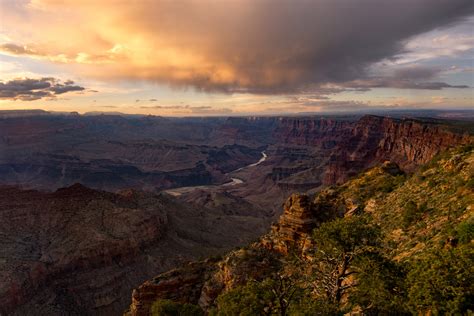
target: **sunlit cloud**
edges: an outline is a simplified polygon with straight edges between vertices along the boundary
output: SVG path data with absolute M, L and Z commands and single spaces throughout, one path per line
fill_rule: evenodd
M 3 31 L 11 41 L 1 44 L 0 50 L 6 54 L 25 55 L 34 58 L 72 65 L 78 74 L 104 80 L 142 80 L 170 85 L 174 87 L 192 87 L 199 90 L 241 93 L 284 93 L 298 91 L 312 85 L 345 82 L 364 78 L 368 66 L 385 58 L 389 58 L 406 51 L 406 40 L 421 33 L 456 22 L 471 14 L 474 6 L 471 0 L 432 1 L 428 0 L 377 1 L 373 0 L 355 1 L 349 0 L 276 2 L 268 0 L 208 1 L 77 1 L 34 0 L 11 8 L 12 4 L 5 2 L 2 9 L 7 11 Z M 440 37 L 437 41 L 450 41 Z M 31 23 L 22 23 L 26 19 Z
M 428 0 L 341 0 L 289 1 L 255 0 L 218 1 L 208 0 L 158 1 L 26 0 L 0 1 L 0 77 L 2 88 L 0 103 L 3 108 L 41 107 L 82 112 L 109 109 L 120 112 L 165 115 L 228 115 L 290 113 L 333 110 L 342 111 L 379 107 L 469 107 L 473 101 L 474 5 L 471 0 L 432 1 Z M 46 89 L 14 90 L 13 80 L 39 80 L 55 78 Z M 393 98 L 379 95 L 381 91 L 392 94 Z M 80 84 L 66 84 L 69 77 Z

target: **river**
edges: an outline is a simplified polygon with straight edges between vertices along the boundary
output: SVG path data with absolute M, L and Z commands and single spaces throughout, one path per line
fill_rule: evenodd
M 166 190 L 162 191 L 174 196 L 179 196 L 184 193 L 188 193 L 194 190 L 199 189 L 208 189 L 220 187 L 228 187 L 233 186 L 244 183 L 242 179 L 231 177 L 231 181 L 225 183 L 220 185 L 210 185 L 196 186 L 180 187 Z M 227 173 L 228 174 L 244 170 L 245 169 L 255 167 L 264 162 L 268 157 L 265 151 L 261 151 L 262 156 L 259 161 L 256 162 Z

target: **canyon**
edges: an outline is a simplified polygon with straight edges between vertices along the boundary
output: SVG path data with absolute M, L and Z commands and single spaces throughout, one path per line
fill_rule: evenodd
M 153 276 L 181 265 L 187 266 L 192 271 L 207 269 L 190 261 L 219 254 L 249 243 L 265 233 L 285 210 L 279 226 L 273 226 L 273 234 L 295 238 L 290 232 L 296 231 L 302 244 L 315 219 L 305 206 L 313 204 L 301 197 L 285 200 L 293 193 L 316 193 L 329 186 L 343 183 L 361 172 L 390 160 L 406 173 L 411 173 L 445 149 L 474 142 L 472 132 L 457 121 L 373 116 L 184 118 L 180 119 L 142 116 L 54 114 L 0 116 L 0 248 L 0 273 L 2 280 L 0 291 L 1 314 L 24 315 L 34 311 L 42 315 L 120 315 L 130 303 L 131 290 Z M 160 285 L 165 289 L 174 288 L 173 281 Z M 134 296 L 136 303 L 143 299 L 139 289 Z M 284 253 L 285 243 L 273 246 Z M 211 286 L 203 301 L 213 295 Z M 255 266 L 266 270 L 264 261 Z M 138 302 L 132 310 L 141 310 Z M 346 202 L 344 209 L 354 208 Z
M 406 293 L 398 287 L 376 287 L 386 281 L 369 281 L 370 288 L 376 288 L 375 294 L 363 288 L 361 303 L 353 303 L 358 294 L 358 288 L 366 281 L 360 276 L 368 278 L 381 273 L 372 262 L 363 261 L 357 265 L 352 259 L 362 254 L 362 248 L 333 257 L 329 251 L 341 245 L 351 249 L 357 245 L 355 232 L 359 224 L 365 230 L 375 229 L 386 238 L 386 243 L 375 243 L 366 249 L 369 257 L 383 255 L 384 264 L 401 265 L 408 271 L 423 260 L 429 260 L 428 265 L 437 265 L 436 256 L 430 257 L 433 250 L 437 253 L 464 252 L 471 261 L 474 257 L 472 243 L 474 236 L 472 232 L 463 238 L 458 227 L 472 226 L 474 218 L 474 199 L 472 179 L 474 175 L 474 152 L 471 144 L 445 153 L 414 174 L 406 174 L 394 162 L 386 162 L 365 172 L 341 185 L 324 189 L 316 194 L 292 194 L 285 202 L 282 215 L 272 227 L 256 241 L 229 252 L 220 258 L 212 257 L 205 260 L 191 262 L 149 279 L 131 292 L 131 306 L 125 311 L 124 316 L 147 316 L 158 305 L 173 302 L 176 309 L 183 304 L 191 304 L 213 315 L 231 315 L 242 310 L 249 314 L 249 309 L 255 314 L 272 310 L 272 315 L 277 314 L 284 308 L 288 315 L 298 315 L 302 312 L 308 312 L 308 304 L 298 311 L 299 298 L 325 305 L 313 306 L 318 311 L 313 314 L 337 314 L 327 310 L 328 303 L 343 311 L 348 309 L 357 314 L 363 308 L 376 314 L 390 314 L 392 308 L 397 306 L 397 314 L 410 315 L 422 310 L 428 313 L 446 301 L 450 301 L 447 311 L 468 310 L 472 307 L 472 270 L 464 265 L 470 262 L 451 258 L 446 264 L 451 268 L 458 264 L 463 271 L 467 269 L 463 281 L 451 283 L 459 290 L 458 297 L 463 297 L 456 306 L 455 296 L 444 288 L 437 288 L 430 279 L 419 278 L 414 285 L 411 279 L 405 280 L 404 272 L 397 270 L 391 275 L 383 276 L 391 281 L 400 277 L 399 286 L 419 290 L 419 283 L 427 283 L 429 288 L 438 293 L 435 304 L 426 306 L 413 305 L 415 292 L 405 298 Z M 335 302 L 328 299 L 331 283 L 323 283 L 328 280 L 342 281 L 336 285 L 343 295 Z M 407 216 L 407 202 L 422 206 L 418 217 Z M 313 273 L 321 273 L 322 266 L 327 262 L 334 268 L 318 279 L 311 278 Z M 322 236 L 331 240 L 321 240 L 318 231 L 327 231 L 329 226 L 330 234 Z M 325 242 L 329 242 L 330 248 L 317 251 Z M 369 262 L 368 275 L 363 274 L 364 266 Z M 404 297 L 404 302 L 396 301 L 397 296 Z M 290 312 L 286 310 L 289 306 L 297 309 Z M 318 291 L 318 286 L 324 286 L 324 291 Z M 285 300 L 285 306 L 280 302 L 281 297 Z

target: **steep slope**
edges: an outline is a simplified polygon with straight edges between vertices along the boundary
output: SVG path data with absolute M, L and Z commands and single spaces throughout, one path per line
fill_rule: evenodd
M 149 315 L 151 308 L 163 299 L 171 299 L 177 302 L 197 304 L 205 310 L 224 315 L 233 308 L 250 308 L 250 303 L 253 308 L 281 309 L 283 303 L 271 299 L 276 292 L 285 295 L 285 286 L 299 290 L 301 295 L 293 304 L 295 315 L 303 311 L 307 313 L 338 314 L 338 310 L 375 313 L 385 313 L 396 306 L 399 314 L 466 311 L 474 298 L 472 268 L 474 261 L 473 234 L 474 208 L 474 146 L 468 145 L 439 155 L 412 175 L 405 174 L 396 164 L 387 162 L 366 172 L 342 185 L 323 190 L 313 198 L 306 195 L 292 195 L 285 204 L 284 212 L 269 234 L 247 247 L 230 253 L 220 260 L 214 259 L 193 264 L 156 277 L 134 290 L 129 315 Z M 318 292 L 319 284 L 333 278 L 333 274 L 328 275 L 320 274 L 325 265 L 334 261 L 324 261 L 329 252 L 322 255 L 317 250 L 328 242 L 333 247 L 341 243 L 361 251 L 351 254 L 362 261 L 343 261 L 352 268 L 337 271 L 347 273 L 336 288 L 341 291 L 336 301 L 326 301 L 330 293 Z M 454 292 L 444 291 L 435 299 L 424 284 L 430 280 L 418 277 L 420 268 L 427 260 L 432 262 L 435 255 L 455 256 L 451 268 L 436 263 L 429 268 L 444 282 L 450 282 Z M 359 239 L 350 230 L 357 227 L 362 235 L 374 231 L 381 236 L 381 240 Z M 427 291 L 426 296 L 414 295 L 421 288 Z M 364 247 L 354 244 L 355 240 L 368 244 Z M 185 285 L 187 292 L 175 291 Z M 321 235 L 335 240 L 321 240 Z M 303 305 L 312 302 L 319 306 Z M 454 282 L 453 277 L 464 278 Z M 251 283 L 252 279 L 263 283 Z M 449 271 L 443 269 L 465 269 Z M 182 294 L 192 291 L 193 295 Z M 314 287 L 314 291 L 304 292 Z M 259 303 L 268 301 L 268 305 Z
M 130 190 L 117 194 L 93 190 L 78 184 L 50 193 L 8 187 L 0 187 L 0 286 L 0 313 L 16 315 L 105 315 L 118 314 L 126 307 L 130 290 L 159 271 L 164 271 L 188 260 L 223 252 L 253 239 L 265 229 L 265 215 L 257 212 L 252 214 L 235 212 L 231 215 L 218 208 L 196 208 L 175 200 L 167 195 L 159 195 Z

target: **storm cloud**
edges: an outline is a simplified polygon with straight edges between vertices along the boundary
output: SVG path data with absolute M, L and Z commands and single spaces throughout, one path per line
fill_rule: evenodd
M 346 82 L 342 85 L 349 89 L 355 89 L 359 91 L 367 91 L 373 88 L 386 88 L 407 89 L 430 90 L 440 90 L 446 88 L 465 89 L 470 87 L 467 85 L 454 85 L 434 80 L 443 73 L 443 69 L 435 66 L 433 67 L 428 66 L 410 65 L 412 66 L 398 67 L 392 71 L 392 73 L 384 76 L 372 77 L 368 77 Z
M 58 62 L 81 64 L 81 74 L 106 80 L 137 79 L 166 84 L 176 87 L 191 87 L 205 91 L 262 93 L 290 93 L 329 83 L 340 84 L 357 80 L 374 80 L 367 72 L 368 67 L 381 60 L 393 58 L 406 50 L 405 42 L 414 36 L 437 28 L 451 25 L 474 13 L 474 2 L 470 0 L 358 0 L 316 0 L 276 1 L 272 0 L 202 1 L 113 1 L 69 1 L 37 0 L 26 8 L 31 19 L 48 22 L 42 27 L 27 30 L 33 34 L 28 39 L 39 52 L 36 57 Z M 421 89 L 441 89 L 450 85 L 438 82 L 419 83 L 413 80 L 396 84 L 376 80 L 369 87 L 388 85 Z M 10 53 L 33 55 L 36 51 L 27 49 L 23 42 L 0 47 Z M 96 19 L 97 12 L 107 12 L 107 19 Z M 57 38 L 74 38 L 74 41 L 53 41 Z M 80 30 L 76 25 L 84 25 Z
M 0 82 L 0 99 L 14 100 L 31 101 L 41 99 L 43 98 L 54 99 L 57 95 L 66 93 L 72 91 L 83 91 L 85 88 L 74 84 L 74 82 L 69 80 L 63 83 L 58 79 L 47 77 L 44 78 L 34 79 L 27 78 L 23 79 L 16 79 L 4 82 Z

